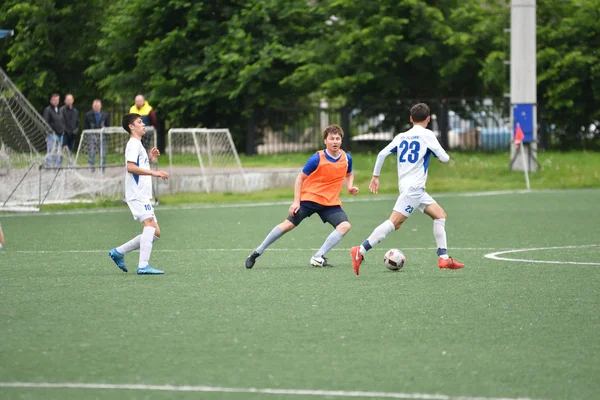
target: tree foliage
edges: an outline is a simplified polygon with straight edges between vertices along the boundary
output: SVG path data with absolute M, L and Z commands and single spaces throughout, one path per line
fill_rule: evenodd
M 538 47 L 537 61 L 538 65 L 538 100 L 543 106 L 543 117 L 551 123 L 557 125 L 564 145 L 584 138 L 588 126 L 593 123 L 600 125 L 600 66 L 600 9 L 596 0 L 567 1 L 555 1 L 541 0 L 537 15 L 538 23 L 537 33 Z
M 103 26 L 104 37 L 99 43 L 100 53 L 108 57 L 96 57 L 94 65 L 88 69 L 88 73 L 98 79 L 102 88 L 115 97 L 138 91 L 148 94 L 151 101 L 171 123 L 181 126 L 238 126 L 237 131 L 245 131 L 248 118 L 257 110 L 297 104 L 310 93 L 312 88 L 308 87 L 291 92 L 279 83 L 297 67 L 300 60 L 294 56 L 297 44 L 318 34 L 311 27 L 316 10 L 294 0 L 250 0 L 246 1 L 224 0 L 209 2 L 190 2 L 178 0 L 134 0 L 117 2 L 111 9 L 113 18 Z
M 46 107 L 51 92 L 58 92 L 63 95 L 69 92 L 74 93 L 79 102 L 90 104 L 92 99 L 97 95 L 95 81 L 85 74 L 85 70 L 90 64 L 90 58 L 96 51 L 96 44 L 100 36 L 100 27 L 106 17 L 105 0 L 91 0 L 83 2 L 76 2 L 65 0 L 33 0 L 26 2 L 15 0 L 6 0 L 0 8 L 0 25 L 16 30 L 14 38 L 5 39 L 2 44 L 4 51 L 0 53 L 0 65 L 7 70 L 15 83 L 26 95 L 32 104 L 39 109 Z
M 14 80 L 36 106 L 44 106 L 51 91 L 72 92 L 79 98 L 101 97 L 130 103 L 136 93 L 143 92 L 162 118 L 177 126 L 227 126 L 242 135 L 250 118 L 259 120 L 271 110 L 298 108 L 322 98 L 353 108 L 368 109 L 374 115 L 394 115 L 399 100 L 501 96 L 508 90 L 508 71 L 503 61 L 508 60 L 510 11 L 509 2 L 502 0 L 310 0 L 306 1 L 288 0 L 93 0 L 82 2 L 59 0 L 4 1 L 0 7 L 0 26 L 16 29 L 16 37 L 0 42 L 0 65 L 7 68 Z M 597 53 L 600 43 L 597 0 L 538 0 L 537 14 L 538 78 L 538 97 L 543 118 L 572 133 L 600 118 L 600 64 Z

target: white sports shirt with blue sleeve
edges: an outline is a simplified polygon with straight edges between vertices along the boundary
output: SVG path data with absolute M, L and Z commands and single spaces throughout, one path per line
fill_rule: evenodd
M 147 201 L 152 199 L 152 179 L 150 175 L 139 175 L 126 172 L 125 189 L 126 201 L 134 201 L 132 200 Z M 140 140 L 131 137 L 127 143 L 125 152 L 126 166 L 128 162 L 133 162 L 138 166 L 144 169 L 150 170 L 150 165 L 147 153 Z
M 373 174 L 375 176 L 379 176 L 385 159 L 388 155 L 393 154 L 397 155 L 398 179 L 399 189 L 401 193 L 411 188 L 415 189 L 425 188 L 427 179 L 429 164 L 433 155 L 443 162 L 449 161 L 450 157 L 440 144 L 432 131 L 419 125 L 414 125 L 411 129 L 396 136 L 378 155 Z

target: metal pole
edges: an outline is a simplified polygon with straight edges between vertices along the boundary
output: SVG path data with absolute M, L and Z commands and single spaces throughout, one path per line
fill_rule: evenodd
M 531 157 L 535 160 L 537 156 L 536 106 L 537 102 L 536 47 L 536 0 L 511 0 L 510 53 L 510 71 L 511 127 L 515 125 L 515 113 L 519 106 L 531 105 L 533 126 L 521 127 L 527 132 L 531 132 L 533 137 L 528 145 L 530 150 L 526 155 L 513 145 L 511 147 L 511 159 L 524 156 Z M 525 165 L 525 161 L 521 163 L 513 163 L 510 168 L 519 169 L 520 165 Z M 530 172 L 535 172 L 536 163 Z

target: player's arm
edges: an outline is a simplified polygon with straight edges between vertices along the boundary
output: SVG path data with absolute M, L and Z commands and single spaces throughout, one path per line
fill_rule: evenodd
M 423 139 L 429 150 L 438 158 L 439 162 L 444 162 L 442 163 L 449 162 L 450 158 L 449 154 L 445 151 L 437 139 L 432 131 L 429 131 L 427 135 L 423 135 L 422 139 Z
M 294 200 L 292 204 L 289 209 L 289 215 L 293 217 L 295 213 L 299 210 L 300 206 L 301 196 L 302 187 L 306 178 L 316 170 L 319 164 L 320 157 L 318 153 L 314 153 L 308 160 L 302 170 L 298 175 L 295 182 L 294 187 Z
M 294 186 L 294 199 L 292 204 L 289 209 L 289 215 L 293 217 L 300 207 L 300 202 L 302 187 L 305 181 L 308 176 L 304 172 L 300 172 L 297 177 Z
M 139 175 L 148 175 L 161 178 L 164 180 L 168 179 L 169 175 L 167 171 L 157 171 L 145 169 L 137 166 L 135 162 L 129 161 L 127 163 L 127 172 L 132 174 Z
M 358 187 L 355 187 L 354 184 L 353 163 L 351 155 L 347 154 L 346 156 L 348 161 L 348 167 L 346 177 L 346 183 L 347 189 L 350 194 L 355 196 L 357 195 L 359 191 Z
M 381 169 L 387 156 L 396 152 L 397 146 L 396 139 L 394 139 L 383 149 L 379 153 L 377 157 L 371 181 L 369 185 L 369 188 L 372 193 L 377 194 L 378 192 L 379 180 L 379 176 L 381 172 Z

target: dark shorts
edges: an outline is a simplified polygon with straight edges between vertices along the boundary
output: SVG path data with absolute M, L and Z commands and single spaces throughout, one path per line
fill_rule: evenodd
M 333 227 L 337 227 L 342 222 L 348 221 L 347 215 L 339 205 L 335 206 L 324 206 L 314 202 L 308 201 L 300 201 L 300 208 L 294 217 L 288 216 L 287 220 L 291 222 L 297 227 L 302 221 L 304 219 L 311 216 L 312 214 L 317 213 L 323 222 L 331 224 Z

